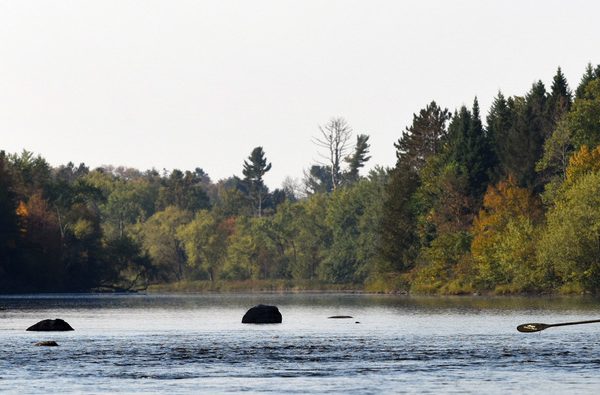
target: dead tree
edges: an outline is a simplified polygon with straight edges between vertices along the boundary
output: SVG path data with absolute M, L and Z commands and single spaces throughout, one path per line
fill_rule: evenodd
M 317 138 L 313 138 L 313 142 L 319 147 L 324 149 L 325 153 L 320 152 L 319 155 L 328 162 L 320 163 L 329 168 L 331 177 L 332 186 L 334 191 L 340 185 L 342 180 L 341 163 L 350 148 L 350 142 L 352 135 L 352 129 L 345 119 L 340 117 L 332 118 L 324 127 L 319 126 L 321 136 Z

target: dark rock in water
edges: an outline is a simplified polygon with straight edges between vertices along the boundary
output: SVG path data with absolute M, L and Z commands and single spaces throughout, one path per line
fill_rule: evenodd
M 327 317 L 330 319 L 348 319 L 353 318 L 352 316 L 344 315 L 335 315 L 337 316 L 333 316 Z
M 70 331 L 74 330 L 68 323 L 61 319 L 56 319 L 52 320 L 48 319 L 39 322 L 26 329 L 29 331 Z
M 242 323 L 263 324 L 278 323 L 282 323 L 282 316 L 277 307 L 273 306 L 259 304 L 259 305 L 253 307 L 246 312 L 242 319 Z
M 42 341 L 34 344 L 36 346 L 43 346 L 54 347 L 59 345 L 54 341 Z

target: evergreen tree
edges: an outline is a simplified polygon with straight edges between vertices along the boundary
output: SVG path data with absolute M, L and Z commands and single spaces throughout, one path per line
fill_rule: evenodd
M 550 94 L 548 100 L 548 104 L 549 118 L 553 125 L 555 125 L 565 113 L 569 111 L 572 103 L 572 94 L 570 90 L 566 79 L 560 67 L 558 67 L 556 75 L 554 76 Z
M 512 117 L 511 110 L 506 99 L 500 91 L 494 100 L 486 119 L 487 127 L 487 134 L 493 156 L 496 158 L 497 162 L 493 172 L 494 181 L 505 178 L 508 174 L 508 161 L 510 157 L 510 149 L 508 137 L 508 132 L 511 126 L 511 121 Z
M 483 194 L 489 181 L 489 174 L 495 162 L 489 143 L 481 122 L 477 98 L 474 99 L 473 110 L 471 113 L 464 105 L 461 109 L 454 117 L 449 128 L 452 141 L 451 146 L 452 151 L 451 160 L 457 164 L 460 172 L 466 175 L 468 183 L 468 194 L 472 197 L 479 199 Z
M 333 186 L 331 176 L 331 171 L 328 166 L 316 165 L 312 165 L 308 172 L 305 171 L 304 178 L 304 182 L 306 193 L 310 195 L 320 193 L 325 193 L 333 191 Z
M 576 90 L 575 97 L 579 99 L 584 97 L 586 87 L 590 81 L 600 77 L 600 64 L 594 69 L 591 63 L 587 63 L 586 69 Z
M 267 163 L 266 157 L 262 147 L 260 146 L 253 149 L 247 161 L 244 161 L 243 170 L 244 180 L 247 184 L 249 188 L 250 194 L 256 205 L 257 215 L 262 217 L 262 207 L 265 197 L 268 193 L 268 189 L 264 184 L 263 177 L 271 168 L 271 163 Z
M 411 126 L 406 128 L 404 134 L 394 145 L 397 150 L 397 160 L 409 164 L 414 170 L 418 171 L 424 167 L 426 161 L 430 156 L 439 154 L 442 150 L 442 147 L 447 136 L 446 123 L 451 116 L 448 110 L 440 108 L 433 100 L 426 108 L 420 110 L 419 114 L 413 114 L 413 121 Z
M 349 169 L 345 176 L 348 181 L 352 183 L 357 181 L 359 177 L 359 169 L 363 167 L 368 160 L 370 160 L 371 156 L 366 156 L 368 155 L 370 146 L 368 142 L 370 136 L 362 134 L 357 135 L 357 140 L 353 154 L 345 158 L 345 161 L 348 163 Z
M 14 192 L 19 200 L 26 200 L 26 197 L 31 195 L 41 190 L 45 192 L 49 192 L 51 181 L 51 168 L 47 161 L 40 156 L 36 156 L 31 152 L 24 150 L 20 155 L 16 154 L 7 155 L 6 159 L 10 163 L 13 170 L 14 186 Z
M 567 153 L 571 150 L 570 133 L 566 120 L 569 112 L 572 106 L 572 95 L 564 75 L 559 67 L 553 81 L 550 93 L 547 102 L 547 121 L 550 125 L 550 134 L 544 136 L 544 146 L 543 153 L 540 160 L 536 164 L 537 177 L 538 179 L 537 184 L 547 184 L 553 180 L 558 180 L 558 176 L 563 173 L 566 166 Z
M 533 84 L 532 88 L 526 96 L 527 114 L 529 127 L 543 140 L 550 136 L 554 125 L 553 121 L 550 117 L 549 105 L 550 103 L 549 96 L 542 81 L 538 81 L 537 83 Z
M 382 267 L 378 268 L 381 272 L 404 272 L 412 267 L 418 254 L 418 237 L 416 221 L 416 210 L 413 200 L 413 196 L 419 185 L 418 175 L 410 165 L 400 161 L 391 173 L 389 181 L 385 188 L 385 196 L 382 211 L 382 217 L 379 229 L 380 244 L 379 251 Z
M 526 168 L 528 175 L 525 184 L 526 185 L 535 189 L 539 192 L 542 186 L 543 177 L 535 172 L 535 164 L 540 160 L 543 155 L 543 147 L 544 143 L 551 135 L 555 125 L 555 121 L 551 114 L 549 97 L 542 82 L 538 81 L 532 88 L 526 97 L 526 102 L 527 114 L 526 112 L 527 132 L 529 135 Z
M 511 151 L 506 161 L 508 173 L 514 176 L 519 186 L 529 188 L 541 192 L 543 178 L 536 171 L 536 164 L 542 156 L 544 143 L 546 139 L 550 137 L 553 126 L 548 114 L 547 107 L 548 97 L 543 83 L 539 81 L 532 86 L 525 98 L 518 97 L 511 101 L 513 117 L 508 135 L 508 145 Z
M 508 103 L 512 115 L 506 141 L 508 150 L 506 153 L 506 157 L 503 162 L 506 169 L 506 175 L 512 175 L 516 178 L 518 185 L 523 186 L 530 184 L 534 176 L 528 164 L 531 162 L 531 155 L 529 151 L 532 144 L 530 143 L 531 137 L 528 126 L 527 119 L 527 111 L 525 98 L 521 97 L 509 98 Z

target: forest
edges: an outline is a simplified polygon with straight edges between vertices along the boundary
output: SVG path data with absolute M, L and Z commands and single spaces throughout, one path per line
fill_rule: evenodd
M 433 101 L 417 111 L 395 144 L 397 161 L 393 168 L 374 167 L 368 173 L 363 169 L 369 160 L 369 135 L 356 134 L 343 118 L 333 118 L 317 130 L 314 143 L 324 160 L 309 166 L 301 182 L 287 178 L 280 189 L 269 190 L 262 179 L 272 166 L 263 147 L 255 147 L 246 158 L 239 158 L 241 175 L 214 182 L 203 169 L 162 171 L 107 166 L 91 169 L 84 164 L 53 167 L 41 156 L 27 151 L 17 153 L 0 152 L 0 292 L 117 292 L 159 289 L 201 291 L 335 289 L 423 294 L 488 294 L 595 293 L 600 291 L 600 67 L 588 65 L 574 92 L 559 67 L 548 87 L 540 80 L 521 96 L 497 94 L 487 115 L 481 115 L 477 97 L 470 104 L 451 111 Z

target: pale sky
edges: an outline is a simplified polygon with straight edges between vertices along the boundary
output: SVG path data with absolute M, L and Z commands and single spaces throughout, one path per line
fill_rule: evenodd
M 269 187 L 279 187 L 284 177 L 301 178 L 303 170 L 320 158 L 311 139 L 331 117 L 343 116 L 356 132 L 371 135 L 371 165 L 393 166 L 395 159 L 394 143 L 412 119 L 412 115 L 433 99 L 452 110 L 478 96 L 484 116 L 499 88 L 507 95 L 524 94 L 535 80 L 542 79 L 548 88 L 558 65 L 562 67 L 573 90 L 577 86 L 587 63 L 600 64 L 600 1 L 348 1 L 275 1 L 92 0 L 56 1 L 0 0 L 0 149 L 15 153 L 25 149 L 41 154 L 54 166 L 72 161 L 94 167 L 107 164 L 163 170 L 203 168 L 215 181 L 235 174 L 241 176 L 242 164 L 255 146 L 263 146 L 272 168 L 265 178 Z

